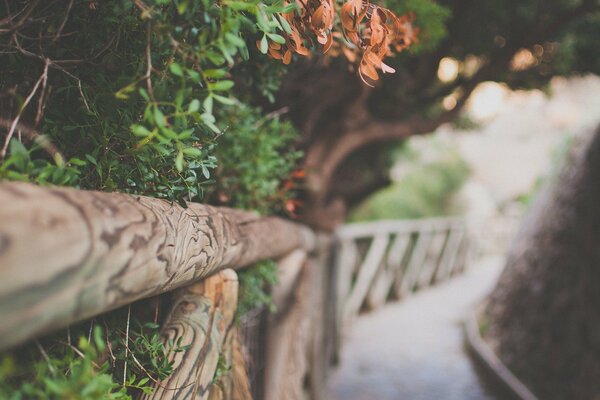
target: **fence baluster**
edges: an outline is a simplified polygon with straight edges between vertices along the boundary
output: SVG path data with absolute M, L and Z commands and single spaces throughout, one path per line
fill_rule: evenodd
M 384 262 L 384 267 L 379 270 L 375 278 L 367 297 L 367 304 L 370 309 L 376 308 L 384 304 L 387 299 L 393 284 L 395 276 L 402 267 L 402 262 L 404 258 L 410 242 L 410 235 L 401 234 L 397 234 L 387 253 L 387 256 Z
M 359 312 L 360 308 L 363 303 L 375 275 L 380 266 L 387 247 L 389 235 L 386 233 L 375 236 L 369 248 L 364 260 L 359 269 L 354 286 L 352 289 L 344 310 L 344 320 L 351 318 Z

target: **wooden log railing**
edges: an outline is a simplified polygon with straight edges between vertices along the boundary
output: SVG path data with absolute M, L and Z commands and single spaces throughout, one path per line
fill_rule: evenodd
M 165 344 L 175 336 L 190 340 L 190 348 L 183 353 L 170 353 L 175 373 L 162 382 L 155 382 L 155 391 L 145 399 L 199 398 L 206 399 L 251 399 L 241 346 L 232 324 L 237 301 L 237 279 L 234 271 L 263 259 L 283 259 L 280 263 L 289 277 L 274 288 L 276 302 L 283 304 L 299 300 L 298 296 L 310 296 L 315 273 L 300 273 L 316 246 L 314 233 L 302 225 L 274 217 L 261 217 L 253 213 L 190 203 L 187 208 L 162 200 L 140 196 L 44 187 L 21 183 L 0 183 L 0 319 L 0 350 L 8 349 L 36 337 L 138 300 L 172 291 L 173 308 L 162 328 Z M 310 351 L 299 350 L 297 360 L 307 365 L 301 376 L 287 377 L 283 387 L 302 387 L 310 368 Z M 297 314 L 298 308 L 288 304 L 269 325 L 269 331 L 278 332 L 288 313 Z M 313 324 L 294 331 L 308 337 L 306 345 L 319 342 Z M 213 382 L 219 357 L 232 367 Z M 276 353 L 289 344 L 276 340 L 265 352 Z M 323 315 L 317 310 L 311 312 L 310 321 L 317 314 Z
M 369 309 L 377 308 L 391 298 L 399 299 L 407 296 L 413 291 L 447 279 L 452 275 L 464 269 L 472 242 L 465 218 L 442 218 L 438 219 L 391 221 L 383 221 L 345 225 L 338 229 L 335 236 L 337 249 L 334 267 L 337 278 L 338 321 L 341 326 L 350 321 L 364 308 Z
M 261 259 L 278 258 L 298 248 L 310 249 L 314 247 L 313 235 L 307 228 L 278 218 L 258 216 L 251 213 L 190 203 L 187 209 L 163 200 L 140 196 L 44 187 L 20 183 L 1 183 L 0 188 L 0 332 L 0 350 L 15 345 L 35 336 L 116 308 L 140 299 L 166 292 L 201 279 L 225 268 L 241 268 Z
M 175 372 L 168 378 L 155 384 L 155 391 L 144 399 L 200 398 L 212 400 L 241 399 L 259 398 L 270 399 L 322 399 L 327 371 L 339 348 L 342 327 L 364 308 L 375 308 L 391 297 L 402 298 L 416 290 L 445 279 L 463 269 L 471 246 L 471 239 L 465 219 L 439 219 L 412 221 L 390 221 L 342 226 L 333 236 L 317 235 L 304 226 L 274 217 L 260 217 L 253 213 L 190 203 L 187 208 L 162 200 L 140 196 L 43 187 L 22 183 L 0 183 L 0 350 L 7 349 L 49 332 L 148 297 L 172 291 L 172 310 L 163 325 L 165 343 L 176 336 L 190 342 L 190 348 L 183 353 L 170 354 Z M 261 371 L 252 377 L 262 381 L 262 389 L 253 388 L 246 372 L 242 346 L 233 323 L 238 290 L 235 270 L 263 259 L 278 260 L 280 282 L 271 289 L 277 311 L 267 317 L 259 351 L 264 361 Z M 215 381 L 214 376 L 219 358 L 231 367 Z

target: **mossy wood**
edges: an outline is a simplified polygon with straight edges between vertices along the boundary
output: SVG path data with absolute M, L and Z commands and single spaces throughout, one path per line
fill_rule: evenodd
M 174 289 L 193 282 L 225 268 L 241 268 L 261 259 L 278 258 L 297 248 L 311 249 L 314 245 L 313 235 L 307 228 L 275 217 L 260 217 L 252 213 L 191 203 L 185 208 L 165 200 L 132 195 L 38 186 L 22 183 L 0 183 L 0 317 L 3 322 L 0 327 L 0 349 L 8 348 L 35 336 L 138 300 Z

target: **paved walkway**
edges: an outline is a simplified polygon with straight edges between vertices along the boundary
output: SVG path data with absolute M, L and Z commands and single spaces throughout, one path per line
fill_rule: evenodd
M 474 266 L 465 274 L 433 288 L 427 289 L 401 302 L 391 303 L 372 313 L 366 314 L 357 319 L 344 342 L 340 366 L 330 378 L 328 399 L 333 400 L 487 400 L 496 399 L 481 382 L 470 360 L 465 352 L 461 322 L 475 304 L 491 290 L 502 267 L 502 260 L 498 258 L 488 258 Z

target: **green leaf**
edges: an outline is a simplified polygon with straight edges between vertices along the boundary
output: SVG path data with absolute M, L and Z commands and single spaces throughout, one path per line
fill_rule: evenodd
M 199 73 L 196 71 L 189 69 L 186 70 L 186 71 L 191 80 L 196 83 L 200 83 L 201 82 L 201 78 Z
M 262 10 L 257 13 L 257 23 L 260 29 L 264 32 L 270 32 L 271 28 L 267 19 L 264 12 Z
M 266 54 L 268 50 L 268 41 L 266 35 L 263 35 L 263 36 L 260 42 L 260 46 L 259 49 L 261 53 Z
M 140 95 L 147 101 L 151 101 L 150 100 L 149 96 L 147 92 L 144 88 L 140 88 L 139 91 Z
M 289 24 L 285 18 L 284 18 L 280 15 L 278 19 L 283 29 L 286 33 L 291 34 L 292 32 L 291 26 Z
M 205 178 L 208 179 L 210 178 L 210 172 L 206 166 L 202 165 L 202 172 Z
M 208 96 L 204 101 L 203 103 L 203 107 L 206 113 L 208 113 L 212 114 L 213 110 L 213 98 L 212 96 Z
M 187 156 L 189 156 L 193 158 L 197 158 L 201 157 L 202 153 L 203 152 L 199 149 L 194 147 L 187 147 L 183 149 L 183 153 Z
M 230 89 L 234 86 L 234 82 L 230 80 L 224 80 L 216 82 L 209 84 L 209 89 L 217 91 L 225 91 Z
M 195 99 L 191 101 L 188 106 L 188 112 L 190 112 L 190 113 L 199 111 L 200 107 L 200 101 L 197 99 Z
M 225 35 L 225 39 L 226 38 L 228 42 L 237 47 L 241 48 L 245 46 L 245 41 L 238 36 L 237 36 L 229 32 L 228 31 Z
M 178 171 L 181 172 L 183 171 L 183 152 L 181 151 L 179 151 L 176 158 L 175 163 L 175 165 Z
M 27 155 L 28 153 L 27 149 L 25 147 L 20 141 L 15 138 L 12 138 L 9 144 L 9 151 L 11 155 Z
M 138 124 L 135 124 L 131 126 L 131 131 L 132 131 L 134 135 L 141 137 L 145 137 L 150 135 L 151 133 L 147 128 L 143 126 Z
M 171 72 L 172 73 L 177 76 L 182 77 L 183 77 L 184 74 L 182 69 L 180 65 L 176 63 L 171 63 L 173 64 L 170 64 L 169 68 Z
M 183 15 L 186 11 L 188 6 L 188 0 L 181 0 L 177 7 L 177 8 L 179 15 Z
M 222 95 L 213 94 L 212 96 L 214 99 L 222 104 L 227 105 L 232 105 L 236 104 L 237 100 L 232 98 L 221 96 Z
M 266 35 L 270 38 L 270 39 L 279 44 L 285 44 L 286 42 L 284 37 L 280 35 L 270 33 Z
M 239 11 L 248 11 L 255 12 L 256 10 L 256 5 L 251 3 L 252 2 L 234 1 L 230 1 L 232 2 L 227 2 L 227 7 L 231 8 L 232 10 Z
M 224 77 L 226 74 L 226 70 L 222 69 L 208 69 L 204 71 L 204 75 L 209 78 L 219 79 L 220 78 Z
M 204 124 L 212 131 L 217 134 L 221 132 L 221 130 L 212 122 L 208 120 L 203 120 Z
M 87 163 L 84 161 L 78 158 L 72 157 L 74 158 L 69 159 L 68 163 L 71 164 L 78 166 L 85 166 Z
M 166 120 L 164 115 L 160 109 L 159 107 L 155 107 L 154 110 L 154 120 L 157 126 L 161 127 L 161 128 L 165 126 Z
M 207 51 L 206 53 L 206 57 L 215 65 L 220 65 L 224 64 L 226 60 L 223 56 L 213 51 Z

